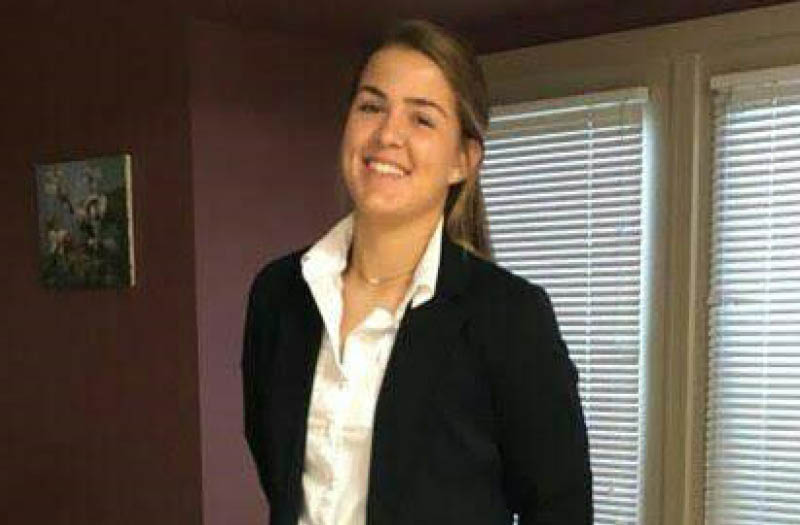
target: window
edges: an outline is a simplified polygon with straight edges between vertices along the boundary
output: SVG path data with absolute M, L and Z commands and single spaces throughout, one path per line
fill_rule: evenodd
M 709 319 L 709 367 L 707 417 L 706 522 L 710 524 L 768 523 L 773 524 L 796 523 L 800 514 L 800 69 L 794 68 L 713 78 L 715 149 Z
M 551 296 L 563 335 L 580 373 L 580 390 L 589 432 L 594 485 L 595 524 L 634 524 L 640 521 L 641 480 L 644 419 L 643 401 L 642 258 L 644 159 L 643 121 L 648 92 L 643 88 L 601 94 L 494 108 L 488 135 L 482 181 L 492 245 L 497 263 L 545 288 Z

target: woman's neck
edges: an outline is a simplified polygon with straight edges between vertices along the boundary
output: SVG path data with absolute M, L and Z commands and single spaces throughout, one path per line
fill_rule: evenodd
M 412 222 L 392 225 L 369 220 L 355 212 L 352 249 L 348 269 L 356 271 L 362 278 L 379 280 L 392 278 L 406 274 L 410 275 L 418 263 L 441 216 L 437 213 L 429 217 L 421 217 Z

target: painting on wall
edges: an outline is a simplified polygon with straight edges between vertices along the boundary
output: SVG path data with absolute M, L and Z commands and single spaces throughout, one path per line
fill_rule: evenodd
M 135 268 L 134 264 L 131 177 L 131 157 L 128 153 L 82 160 L 35 165 L 35 174 L 37 187 L 39 222 L 40 272 L 44 285 L 49 288 L 65 289 L 86 288 L 131 288 L 135 282 Z

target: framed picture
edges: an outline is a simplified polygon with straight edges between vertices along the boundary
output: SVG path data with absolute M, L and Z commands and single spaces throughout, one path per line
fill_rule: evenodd
M 84 288 L 123 288 L 135 286 L 131 178 L 131 157 L 128 153 L 90 159 L 35 165 L 38 204 L 39 228 L 40 274 L 44 285 L 49 288 L 67 289 Z

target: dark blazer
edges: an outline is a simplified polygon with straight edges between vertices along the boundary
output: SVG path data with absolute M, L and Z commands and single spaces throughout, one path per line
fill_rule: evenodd
M 404 313 L 376 404 L 366 513 L 368 525 L 509 525 L 517 512 L 520 524 L 584 525 L 592 522 L 591 478 L 586 430 L 576 387 L 577 374 L 559 332 L 549 299 L 542 289 L 472 255 L 444 237 L 435 296 L 429 301 Z M 300 269 L 301 251 L 269 263 L 256 277 L 249 296 L 242 361 L 246 435 L 270 509 L 271 525 L 296 525 L 302 502 L 302 478 L 307 415 L 323 323 Z

